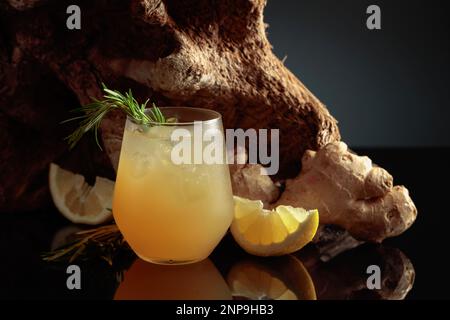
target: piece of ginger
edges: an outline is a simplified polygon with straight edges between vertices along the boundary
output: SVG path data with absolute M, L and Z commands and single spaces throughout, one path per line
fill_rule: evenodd
M 400 234 L 410 227 L 417 215 L 417 210 L 409 195 L 408 190 L 403 186 L 393 186 L 393 178 L 387 171 L 379 167 L 373 166 L 372 162 L 368 157 L 355 155 L 349 151 L 346 144 L 342 142 L 332 142 L 316 152 L 310 150 L 305 153 L 302 160 L 302 170 L 297 177 L 286 181 L 286 188 L 276 204 L 290 205 L 307 209 L 319 209 L 320 223 L 337 225 L 345 229 L 357 239 L 375 242 L 380 242 L 384 239 Z
M 259 164 L 253 164 L 247 163 L 248 157 L 245 148 L 239 147 L 235 150 L 234 157 L 234 163 L 229 165 L 232 187 L 234 195 L 253 200 L 261 200 L 264 204 L 266 206 L 275 201 L 279 196 L 279 188 L 274 183 L 268 175 L 261 174 L 261 171 L 266 169 Z M 237 162 L 239 158 L 240 163 Z

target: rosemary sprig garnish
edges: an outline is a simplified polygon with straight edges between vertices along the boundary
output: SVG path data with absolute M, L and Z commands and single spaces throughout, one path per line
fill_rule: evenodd
M 70 263 L 79 258 L 84 258 L 89 248 L 95 249 L 95 253 L 110 265 L 111 265 L 114 257 L 120 249 L 129 248 L 118 228 L 115 224 L 112 224 L 76 233 L 77 240 L 63 247 L 50 252 L 47 252 L 42 255 L 43 260 L 51 262 L 52 261 L 57 261 L 66 260 Z
M 95 138 L 97 145 L 101 148 L 98 138 L 98 129 L 102 120 L 108 112 L 114 109 L 120 109 L 138 123 L 144 124 L 159 123 L 166 123 L 166 119 L 158 107 L 153 103 L 147 114 L 146 112 L 146 108 L 149 101 L 148 99 L 143 103 L 139 103 L 133 96 L 131 89 L 123 94 L 116 90 L 108 89 L 104 83 L 102 83 L 104 93 L 102 101 L 94 98 L 93 97 L 93 102 L 71 111 L 76 112 L 82 112 L 82 115 L 65 120 L 63 123 L 76 120 L 81 120 L 80 125 L 75 131 L 66 138 L 69 144 L 70 148 L 73 148 L 85 133 L 93 129 L 95 134 Z

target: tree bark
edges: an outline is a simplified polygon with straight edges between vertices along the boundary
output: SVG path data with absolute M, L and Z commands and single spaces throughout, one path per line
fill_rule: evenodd
M 308 149 L 317 150 L 326 144 L 340 139 L 336 122 L 325 107 L 283 64 L 272 52 L 263 18 L 264 0 L 203 0 L 79 1 L 81 12 L 81 30 L 68 30 L 66 26 L 66 9 L 72 2 L 51 0 L 9 0 L 0 5 L 0 140 L 1 180 L 5 182 L 0 187 L 0 211 L 27 210 L 47 204 L 49 199 L 45 181 L 49 162 L 70 158 L 84 161 L 72 161 L 79 171 L 96 174 L 101 167 L 105 175 L 112 175 L 107 162 L 89 142 L 84 142 L 85 146 L 69 153 L 62 139 L 74 127 L 58 125 L 60 121 L 69 117 L 69 110 L 100 96 L 100 83 L 105 82 L 108 86 L 123 90 L 131 88 L 139 99 L 149 98 L 159 106 L 176 105 L 214 109 L 222 113 L 225 128 L 280 128 L 280 177 L 292 177 L 299 172 L 303 153 Z M 103 143 L 113 166 L 117 163 L 124 121 L 121 114 L 111 114 L 101 125 Z

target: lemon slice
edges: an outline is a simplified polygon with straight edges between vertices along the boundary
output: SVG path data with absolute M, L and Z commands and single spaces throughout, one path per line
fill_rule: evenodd
M 259 256 L 275 256 L 287 254 L 297 251 L 303 247 L 312 240 L 317 230 L 319 223 L 319 215 L 317 210 L 306 210 L 302 208 L 295 208 L 291 206 L 279 206 L 272 210 L 264 210 L 262 201 L 255 201 L 242 198 L 235 196 L 235 213 L 233 222 L 230 229 L 234 238 L 241 247 L 246 251 L 251 254 Z
M 227 281 L 234 297 L 238 299 L 265 300 L 316 300 L 316 293 L 313 281 L 307 270 L 299 260 L 293 256 L 287 254 L 287 256 L 272 258 L 268 260 L 261 261 L 255 260 L 246 260 L 239 262 L 233 266 L 227 276 Z
M 103 223 L 112 217 L 112 201 L 114 186 L 114 182 L 108 179 L 100 177 L 96 177 L 96 181 L 94 186 L 88 185 L 82 175 L 76 174 L 61 168 L 52 162 L 49 172 L 49 186 L 53 201 L 58 210 L 68 219 L 72 222 L 77 223 L 93 225 Z

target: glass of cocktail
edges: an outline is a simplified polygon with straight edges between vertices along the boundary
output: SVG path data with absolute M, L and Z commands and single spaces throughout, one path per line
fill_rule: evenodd
M 225 159 L 224 141 L 221 115 L 211 110 L 185 107 L 160 108 L 165 117 L 173 120 L 166 123 L 139 124 L 129 117 L 126 121 L 121 150 L 113 201 L 113 214 L 116 222 L 125 239 L 138 256 L 147 261 L 162 264 L 180 264 L 191 263 L 206 259 L 224 235 L 231 223 L 233 215 L 233 202 L 229 171 Z M 178 143 L 173 140 L 174 134 L 187 140 L 185 146 L 190 146 L 189 154 L 181 155 L 186 159 L 191 158 L 190 162 L 174 160 L 174 147 Z M 198 155 L 202 155 L 205 147 L 213 148 L 223 154 L 222 161 L 199 161 Z M 199 135 L 209 130 L 222 133 L 206 143 Z

